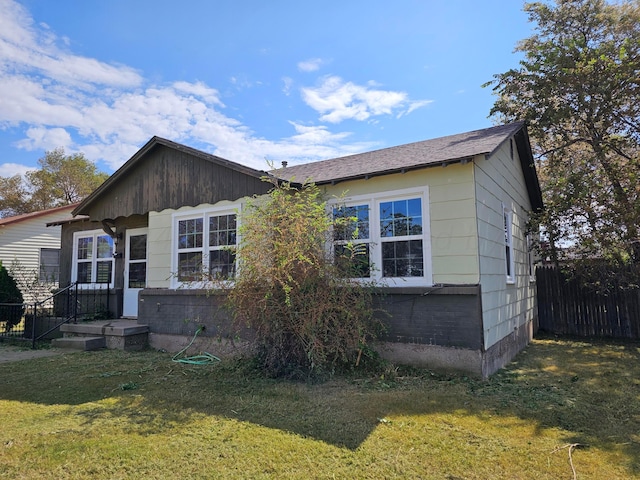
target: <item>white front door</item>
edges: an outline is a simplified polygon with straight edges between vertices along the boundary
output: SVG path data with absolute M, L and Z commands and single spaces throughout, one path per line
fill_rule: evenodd
M 134 318 L 138 316 L 138 294 L 140 290 L 146 287 L 147 273 L 147 237 L 148 229 L 144 228 L 130 229 L 126 231 L 125 261 L 124 280 L 123 307 L 123 317 L 130 317 Z

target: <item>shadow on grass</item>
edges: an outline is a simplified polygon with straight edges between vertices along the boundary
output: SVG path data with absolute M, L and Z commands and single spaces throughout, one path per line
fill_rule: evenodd
M 451 414 L 484 418 L 518 418 L 534 424 L 537 429 L 558 428 L 567 432 L 566 442 L 594 446 L 606 450 L 623 449 L 633 472 L 640 471 L 640 343 L 547 338 L 534 341 L 510 366 L 486 381 L 436 374 L 422 370 L 396 372 L 396 376 L 337 379 L 317 386 L 264 379 L 240 362 L 225 362 L 211 366 L 194 366 L 172 363 L 169 356 L 156 352 L 125 353 L 116 351 L 88 352 L 2 365 L 0 372 L 0 399 L 51 405 L 65 404 L 88 425 L 115 419 L 126 423 L 126 428 L 142 435 L 161 433 L 211 415 L 286 431 L 354 450 L 359 447 L 386 418 L 401 415 Z

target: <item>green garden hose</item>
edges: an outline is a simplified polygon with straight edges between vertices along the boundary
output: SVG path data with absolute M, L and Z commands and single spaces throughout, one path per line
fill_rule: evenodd
M 209 353 L 205 352 L 198 355 L 193 356 L 178 358 L 192 345 L 195 340 L 197 336 L 205 327 L 198 327 L 193 338 L 189 344 L 182 350 L 172 357 L 172 361 L 178 363 L 182 363 L 196 365 L 205 365 L 220 362 L 219 358 Z

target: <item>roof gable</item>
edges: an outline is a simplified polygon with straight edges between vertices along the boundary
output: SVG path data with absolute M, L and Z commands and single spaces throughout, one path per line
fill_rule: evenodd
M 88 215 L 93 220 L 113 219 L 137 214 L 143 215 L 151 211 L 159 211 L 169 208 L 177 209 L 183 206 L 194 206 L 204 203 L 215 203 L 221 200 L 233 200 L 245 196 L 267 192 L 268 187 L 261 179 L 266 173 L 230 161 L 159 137 L 154 137 L 77 207 L 72 214 Z

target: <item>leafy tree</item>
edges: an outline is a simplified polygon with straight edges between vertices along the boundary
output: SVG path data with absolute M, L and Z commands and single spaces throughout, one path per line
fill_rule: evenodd
M 24 184 L 23 178 L 19 175 L 9 177 L 0 177 L 0 217 L 4 217 L 13 216 L 29 212 L 28 198 L 29 198 L 28 192 Z
M 519 67 L 497 75 L 489 82 L 498 98 L 490 114 L 505 120 L 527 119 L 541 179 L 546 207 L 539 220 L 554 246 L 573 245 L 572 253 L 590 257 L 604 257 L 617 264 L 637 264 L 640 260 L 640 187 L 638 183 L 640 170 L 640 0 L 608 3 L 604 0 L 558 0 L 554 3 L 533 2 L 525 4 L 524 9 L 535 26 L 535 34 L 519 42 L 515 50 L 525 55 Z M 555 247 L 552 254 L 557 260 Z
M 373 291 L 369 286 L 354 283 L 346 272 L 338 267 L 348 262 L 334 262 L 327 247 L 331 242 L 330 234 L 333 221 L 317 187 L 310 183 L 297 188 L 288 183 L 275 183 L 268 196 L 252 199 L 240 214 L 238 255 L 240 264 L 229 298 L 238 327 L 249 327 L 256 333 L 254 342 L 261 367 L 269 376 L 312 377 L 330 374 L 341 365 L 357 363 L 363 351 L 369 352 L 368 343 L 380 330 L 382 324 L 374 318 Z
M 6 331 L 10 330 L 12 326 L 17 325 L 21 321 L 23 310 L 23 298 L 16 282 L 0 261 L 0 322 L 4 322 L 4 327 Z
M 28 180 L 34 188 L 31 200 L 32 206 L 37 210 L 58 206 L 75 203 L 80 201 L 87 196 L 108 178 L 108 174 L 99 172 L 94 164 L 85 158 L 82 153 L 65 155 L 64 149 L 60 148 L 46 153 L 38 162 L 42 169 L 27 173 Z
M 0 177 L 0 187 L 4 187 L 0 192 L 0 214 L 5 217 L 22 213 L 26 213 L 75 203 L 80 201 L 87 196 L 108 178 L 108 174 L 98 171 L 96 166 L 81 153 L 66 155 L 62 148 L 46 152 L 44 157 L 38 160 L 41 169 L 28 172 L 25 179 L 19 176 L 6 178 Z

